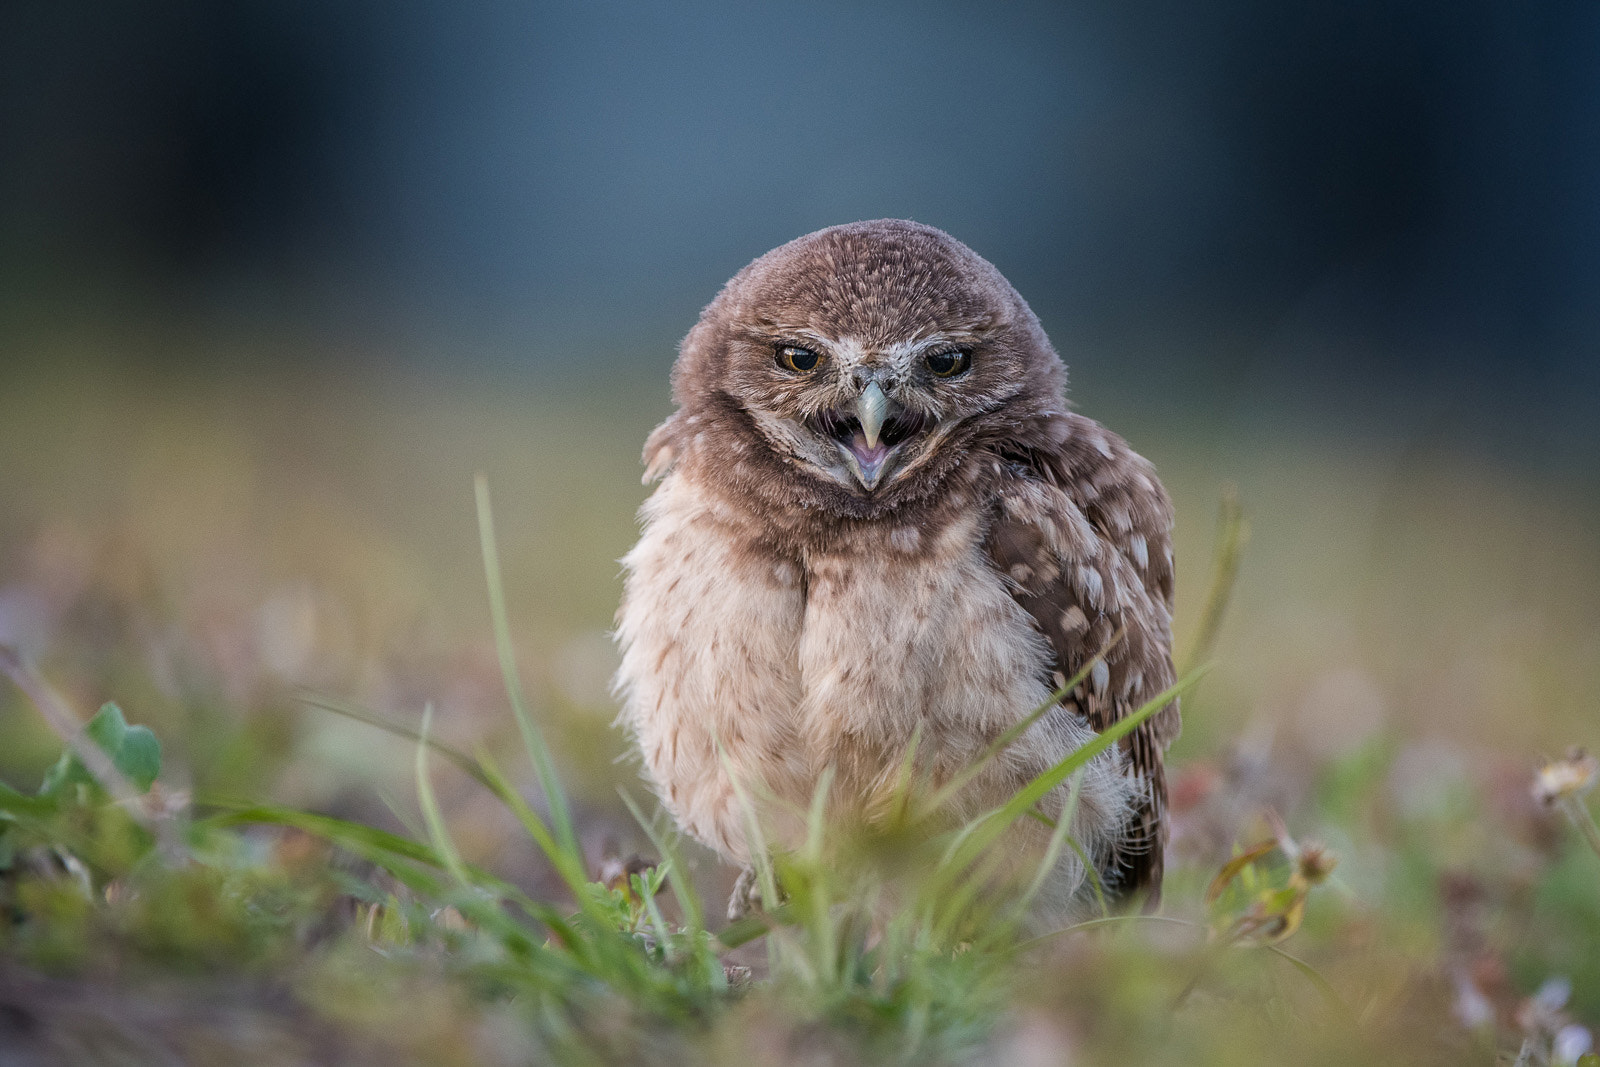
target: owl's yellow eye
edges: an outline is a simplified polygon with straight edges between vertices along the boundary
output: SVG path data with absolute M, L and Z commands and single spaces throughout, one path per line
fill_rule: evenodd
M 940 378 L 949 378 L 965 372 L 971 365 L 971 354 L 963 350 L 955 349 L 937 352 L 927 356 L 925 361 L 931 372 Z
M 795 345 L 783 345 L 778 348 L 777 352 L 778 362 L 787 369 L 798 372 L 808 372 L 814 370 L 821 361 L 821 356 L 816 352 L 810 349 Z

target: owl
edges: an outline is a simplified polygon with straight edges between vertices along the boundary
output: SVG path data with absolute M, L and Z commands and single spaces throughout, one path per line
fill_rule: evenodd
M 682 829 L 748 871 L 747 798 L 766 797 L 767 847 L 795 848 L 804 832 L 798 821 L 827 769 L 829 813 L 871 819 L 895 787 L 915 736 L 917 770 L 937 784 L 964 772 L 994 740 L 1091 664 L 1086 679 L 970 780 L 955 800 L 957 819 L 987 811 L 1173 683 L 1170 625 L 1174 585 L 1170 503 L 1150 464 L 1109 431 L 1068 408 L 1065 368 L 1028 304 L 992 265 L 943 231 L 909 221 L 881 220 L 832 227 L 799 238 L 756 259 L 727 282 L 683 341 L 673 374 L 674 412 L 645 442 L 646 482 L 661 481 L 641 509 L 642 537 L 623 561 L 625 589 L 618 615 L 620 719 L 635 738 L 646 776 Z M 1109 892 L 1124 899 L 1158 900 L 1166 835 L 1163 754 L 1180 727 L 1174 701 L 1086 767 L 1070 829 Z M 1067 849 L 1034 906 L 1044 921 L 1075 918 L 1090 900 L 1083 863 Z M 1049 828 L 1023 819 L 1005 844 L 1023 864 L 1047 845 Z M 1062 811 L 1064 786 L 1046 806 Z

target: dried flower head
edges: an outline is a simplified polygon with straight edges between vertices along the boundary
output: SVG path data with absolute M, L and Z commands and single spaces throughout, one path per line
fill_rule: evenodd
M 1564 758 L 1549 762 L 1537 772 L 1532 789 L 1534 798 L 1546 805 L 1553 805 L 1564 799 L 1580 797 L 1589 792 L 1600 778 L 1600 761 L 1581 748 L 1570 748 Z
M 1302 845 L 1296 861 L 1297 875 L 1309 886 L 1319 885 L 1328 878 L 1338 863 L 1338 856 L 1319 843 L 1307 843 Z

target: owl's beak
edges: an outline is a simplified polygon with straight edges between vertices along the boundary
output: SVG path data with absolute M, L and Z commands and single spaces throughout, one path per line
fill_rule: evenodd
M 868 449 L 874 449 L 878 447 L 883 424 L 888 415 L 891 402 L 877 383 L 873 381 L 856 401 L 856 411 Z
M 885 424 L 901 407 L 888 397 L 877 383 L 873 381 L 858 397 L 854 406 L 860 430 L 846 447 L 848 461 L 861 485 L 869 491 L 875 489 L 885 473 L 893 447 L 892 443 L 884 439 Z
M 869 492 L 875 490 L 896 464 L 895 459 L 904 443 L 926 430 L 927 421 L 888 396 L 877 382 L 872 382 L 854 399 L 835 409 L 817 413 L 807 423 L 811 430 L 836 445 L 850 473 L 861 487 Z

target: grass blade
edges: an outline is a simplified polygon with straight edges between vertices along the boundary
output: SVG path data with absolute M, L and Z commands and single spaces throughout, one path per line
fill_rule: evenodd
M 1103 730 L 1092 740 L 1034 779 L 1001 807 L 979 817 L 968 824 L 972 831 L 964 835 L 948 850 L 941 866 L 953 873 L 964 869 L 1002 835 L 1012 824 L 1070 776 L 1195 685 L 1204 674 L 1205 669 L 1197 669 L 1153 698 L 1134 712 Z
M 746 847 L 763 895 L 763 910 L 772 908 L 779 899 L 775 875 L 757 810 L 719 740 L 713 736 L 717 754 L 740 808 L 747 835 Z
M 544 821 L 507 780 L 487 752 L 479 752 L 478 767 L 484 780 L 495 794 L 511 811 L 555 868 L 570 890 L 581 899 L 583 889 L 588 880 L 581 853 L 559 844 Z
M 981 752 L 977 758 L 932 795 L 927 802 L 926 811 L 938 812 L 981 772 L 984 766 L 1007 748 L 1042 717 L 1072 693 L 1123 638 L 1124 631 L 1118 630 L 1101 650 L 1085 663 L 1078 671 L 1036 708 L 1003 732 Z
M 308 691 L 302 691 L 296 697 L 303 705 L 344 717 L 420 744 L 426 744 L 436 753 L 450 762 L 462 772 L 492 790 L 494 787 L 471 756 L 431 738 L 427 738 L 419 731 L 388 719 L 374 712 L 350 703 Z
M 647 819 L 628 791 L 618 787 L 622 800 L 668 866 L 669 880 L 674 896 L 678 901 L 686 925 L 690 932 L 696 934 L 705 929 L 703 904 L 693 886 L 687 868 L 683 863 L 679 851 L 668 837 L 658 831 L 652 821 Z
M 1070 827 L 1079 802 L 1085 770 L 1081 768 L 1072 777 L 1072 782 L 1068 798 L 1056 820 L 1055 828 L 1032 882 L 1019 899 L 1017 907 L 1018 916 L 1024 913 L 1041 890 L 1051 874 L 1070 835 Z M 1084 854 L 1080 848 L 1074 849 L 1081 858 Z M 1086 870 L 1092 870 L 1092 865 L 1086 863 Z
M 1214 553 L 1211 578 L 1201 615 L 1191 646 L 1184 660 L 1186 674 L 1209 658 L 1218 638 L 1238 575 L 1244 549 L 1248 543 L 1250 530 L 1248 522 L 1245 518 L 1236 487 L 1229 486 L 1225 489 L 1219 508 L 1217 545 Z
M 526 748 L 545 794 L 554 830 L 564 849 L 573 854 L 579 854 L 570 811 L 547 744 L 530 713 L 516 666 L 497 548 L 487 477 L 480 473 L 475 476 L 475 490 L 480 539 L 497 653 L 510 703 Z
M 434 794 L 427 766 L 427 737 L 431 729 L 432 706 L 428 705 L 424 710 L 419 740 L 416 747 L 415 776 L 419 804 L 434 848 L 455 880 L 464 886 L 468 883 L 460 857 L 449 835 Z

